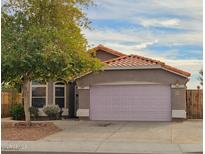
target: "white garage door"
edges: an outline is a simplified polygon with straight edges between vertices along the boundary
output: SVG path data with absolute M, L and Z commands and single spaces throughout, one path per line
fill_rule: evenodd
M 122 85 L 118 86 L 95 86 L 91 87 L 90 92 L 90 120 L 109 120 L 142 121 L 171 121 L 171 112 L 170 91 L 170 87 L 166 85 Z

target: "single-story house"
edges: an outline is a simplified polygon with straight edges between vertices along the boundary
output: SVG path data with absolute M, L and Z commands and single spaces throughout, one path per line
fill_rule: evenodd
M 75 116 L 81 118 L 88 118 L 91 120 L 103 120 L 126 121 L 170 121 L 174 118 L 186 118 L 186 84 L 189 79 L 190 73 L 184 71 L 168 65 L 160 61 L 136 55 L 129 55 L 113 50 L 102 45 L 99 45 L 92 50 L 91 54 L 106 64 L 102 71 L 94 73 L 91 72 L 77 78 L 68 84 L 61 81 L 49 82 L 43 85 L 36 82 L 30 84 L 30 89 L 31 106 L 35 106 L 41 108 L 45 105 L 50 104 L 57 104 L 64 110 L 63 115 L 67 115 L 71 117 Z

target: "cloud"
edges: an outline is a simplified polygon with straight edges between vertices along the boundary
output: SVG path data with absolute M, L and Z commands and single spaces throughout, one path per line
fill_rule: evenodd
M 147 27 L 152 27 L 150 26 L 157 27 L 174 27 L 179 25 L 180 24 L 180 20 L 178 19 L 148 19 L 140 18 L 139 20 L 138 18 L 138 23 L 139 23 L 144 26 Z
M 158 41 L 159 40 L 155 40 L 151 42 L 146 42 L 135 45 L 135 47 L 138 51 L 139 50 L 146 48 L 150 45 L 156 44 Z
M 100 20 L 123 20 L 127 22 L 138 24 L 150 25 L 161 26 L 176 26 L 180 28 L 191 30 L 199 30 L 202 28 L 203 8 L 202 6 L 204 1 L 200 0 L 165 0 L 167 1 L 159 0 L 125 0 L 96 0 L 95 2 L 97 6 L 88 10 L 88 16 L 92 21 L 93 19 Z
M 151 0 L 153 1 L 147 0 L 116 0 L 98 0 L 94 1 L 97 6 L 94 9 L 90 9 L 88 12 L 90 19 L 131 19 L 132 17 L 141 16 L 164 16 L 169 15 L 182 17 L 181 16 L 189 17 L 190 18 L 201 19 L 203 15 L 202 10 L 203 10 L 202 6 L 203 2 L 202 0 L 165 0 L 167 1 L 159 0 Z M 98 11 L 96 14 L 96 10 Z
M 89 41 L 90 43 L 95 44 L 95 42 L 101 42 L 102 44 L 110 41 L 114 43 L 116 42 L 119 44 L 125 42 L 130 42 L 134 44 L 137 44 L 147 42 L 152 42 L 156 40 L 158 40 L 159 45 L 160 44 L 165 44 L 169 45 L 174 44 L 198 44 L 202 45 L 203 37 L 201 32 L 197 32 L 181 33 L 157 33 L 154 31 L 149 30 L 145 29 L 135 30 L 137 29 L 116 29 L 102 28 L 98 28 L 91 31 L 89 30 L 85 30 L 84 33 Z

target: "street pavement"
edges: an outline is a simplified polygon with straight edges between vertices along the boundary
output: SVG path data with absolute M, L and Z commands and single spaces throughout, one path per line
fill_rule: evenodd
M 56 142 L 34 141 L 2 141 L 2 146 L 1 144 L 2 151 L 9 151 L 36 152 L 54 152 L 58 153 L 62 152 L 73 153 L 97 153 L 95 154 L 104 153 L 123 154 L 134 153 L 157 153 L 159 154 L 163 153 L 167 153 L 180 154 L 190 152 L 188 153 L 195 152 L 202 152 L 202 144 L 169 144 L 149 143 L 127 142 L 99 142 L 101 141 L 96 142 L 84 141 Z

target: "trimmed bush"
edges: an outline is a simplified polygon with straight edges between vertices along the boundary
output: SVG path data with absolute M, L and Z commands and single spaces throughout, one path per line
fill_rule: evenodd
M 54 120 L 58 119 L 60 111 L 60 109 L 58 105 L 47 105 L 49 106 L 44 106 L 43 111 L 49 118 L 50 120 Z
M 31 107 L 29 108 L 30 112 L 30 115 L 32 119 L 36 120 L 38 118 L 39 114 L 39 109 L 35 107 Z
M 13 120 L 23 120 L 25 116 L 24 109 L 23 105 L 19 103 L 20 104 L 15 104 L 11 106 L 10 110 L 10 114 L 11 114 Z

